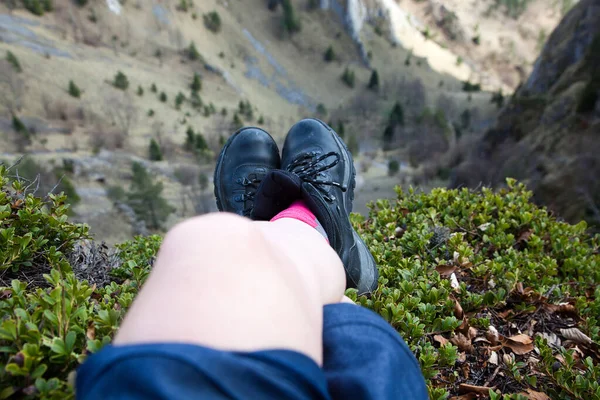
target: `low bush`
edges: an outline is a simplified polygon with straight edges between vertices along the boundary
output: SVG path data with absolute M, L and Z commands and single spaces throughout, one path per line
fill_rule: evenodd
M 7 51 L 6 56 L 6 60 L 11 64 L 15 71 L 19 73 L 22 72 L 22 68 L 20 63 L 17 57 L 11 51 Z
M 377 70 L 373 70 L 367 88 L 374 91 L 378 91 L 379 89 L 379 76 Z
M 161 92 L 159 96 L 159 100 L 164 103 L 166 103 L 168 99 L 168 98 L 165 92 Z
M 162 152 L 158 143 L 155 139 L 151 139 L 149 146 L 149 159 L 152 161 L 159 161 L 163 160 Z
M 124 91 L 128 89 L 129 83 L 127 76 L 122 72 L 118 71 L 114 78 L 113 82 L 113 86 L 116 88 Z
M 331 62 L 335 60 L 335 53 L 332 46 L 330 45 L 324 54 L 324 61 L 329 62 Z
M 369 297 L 357 297 L 355 289 L 345 293 L 359 304 L 377 312 L 401 334 L 417 358 L 427 382 L 430 398 L 436 400 L 461 395 L 475 398 L 482 392 L 494 399 L 543 398 L 597 399 L 599 394 L 600 358 L 597 345 L 600 340 L 600 236 L 588 236 L 585 223 L 572 225 L 556 220 L 550 213 L 530 202 L 532 194 L 522 185 L 508 179 L 508 187 L 497 192 L 484 188 L 478 191 L 434 189 L 428 194 L 397 189 L 398 199 L 373 201 L 368 218 L 352 214 L 352 223 L 376 259 L 380 273 L 378 289 Z M 6 167 L 0 166 L 0 269 L 0 349 L 0 391 L 4 397 L 74 399 L 72 373 L 90 355 L 110 343 L 132 301 L 149 274 L 161 241 L 159 236 L 140 237 L 119 245 L 114 259 L 88 240 L 88 227 L 68 222 L 65 196 L 51 195 L 48 205 L 28 192 L 22 184 L 8 182 Z M 139 186 L 130 200 L 138 199 L 143 210 L 149 209 L 145 199 L 161 198 L 145 175 L 135 179 Z M 89 269 L 82 260 L 83 250 L 99 256 L 100 263 Z
M 349 69 L 350 68 L 345 68 L 345 69 L 341 77 L 342 81 L 350 88 L 354 88 L 355 82 L 355 73 L 354 71 Z
M 68 92 L 72 97 L 79 98 L 81 95 L 81 91 L 79 87 L 71 80 L 69 83 Z
M 222 24 L 220 16 L 218 12 L 216 11 L 212 11 L 208 13 L 203 15 L 203 19 L 205 27 L 211 31 L 215 33 L 218 33 L 221 29 L 221 24 Z

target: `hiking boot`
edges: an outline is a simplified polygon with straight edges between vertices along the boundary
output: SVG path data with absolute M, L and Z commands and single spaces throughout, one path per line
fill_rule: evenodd
M 224 146 L 218 158 L 214 176 L 214 190 L 217 206 L 220 211 L 232 212 L 242 216 L 251 217 L 253 209 L 255 192 L 268 172 L 280 167 L 280 159 L 279 150 L 273 138 L 263 129 L 249 127 L 241 129 L 231 136 Z
M 373 257 L 365 244 L 350 224 L 349 215 L 352 210 L 355 184 L 355 170 L 351 154 L 342 140 L 329 126 L 319 120 L 307 119 L 299 122 L 291 128 L 285 141 L 282 157 L 281 171 L 273 170 L 265 178 L 259 190 L 254 215 L 259 219 L 269 219 L 286 208 L 294 201 L 300 199 L 304 200 L 324 228 L 331 246 L 336 250 L 345 267 L 347 288 L 358 288 L 359 295 L 373 292 L 377 286 L 378 270 Z

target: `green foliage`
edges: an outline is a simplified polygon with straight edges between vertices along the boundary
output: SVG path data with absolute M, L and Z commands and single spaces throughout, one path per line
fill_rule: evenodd
M 144 90 L 141 85 L 139 85 L 137 91 L 137 95 L 141 97 L 142 96 L 144 95 Z
M 379 89 L 379 76 L 377 70 L 373 70 L 368 85 L 368 89 L 375 91 L 378 91 Z
M 331 62 L 336 59 L 335 58 L 336 56 L 332 46 L 330 45 L 324 54 L 324 61 L 327 62 Z
M 301 24 L 299 19 L 296 15 L 295 11 L 292 5 L 292 0 L 281 0 L 281 4 L 283 9 L 283 27 L 285 32 L 292 34 L 301 31 Z
M 257 124 L 262 125 L 265 123 L 264 117 L 262 115 L 260 116 L 259 117 L 257 121 Z
M 186 140 L 184 144 L 184 148 L 186 151 L 193 152 L 200 154 L 209 150 L 207 141 L 201 133 L 195 133 L 191 126 L 187 128 L 186 135 Z
M 395 136 L 395 130 L 394 126 L 390 125 L 387 125 L 384 130 L 382 138 L 383 140 L 383 150 L 386 151 L 390 150 Z
M 457 351 L 447 345 L 440 347 L 433 339 L 434 334 L 451 338 L 463 322 L 486 329 L 491 320 L 501 334 L 508 335 L 512 332 L 509 321 L 497 317 L 498 311 L 511 309 L 520 303 L 519 316 L 509 320 L 519 326 L 533 319 L 545 318 L 535 314 L 541 305 L 538 301 L 556 304 L 567 302 L 576 305 L 578 328 L 597 343 L 600 338 L 600 290 L 597 285 L 600 280 L 600 236 L 588 237 L 584 221 L 574 226 L 558 221 L 547 211 L 529 202 L 533 194 L 509 178 L 507 188 L 497 192 L 484 188 L 478 191 L 434 189 L 428 194 L 397 189 L 397 201 L 380 200 L 370 205 L 371 211 L 368 219 L 352 215 L 354 225 L 369 247 L 380 268 L 379 288 L 369 297 L 359 297 L 357 302 L 376 311 L 400 333 L 417 357 L 428 383 L 431 398 L 444 398 L 457 394 L 458 383 L 477 384 L 472 373 L 470 380 L 454 375 Z M 543 359 L 539 366 L 532 366 L 525 362 L 528 356 L 516 356 L 514 367 L 507 364 L 509 374 L 516 367 L 521 380 L 491 380 L 490 387 L 501 381 L 504 389 L 521 392 L 523 386 L 546 393 L 552 398 L 598 398 L 599 360 L 582 357 L 578 363 L 573 350 L 566 352 L 543 345 L 544 340 L 538 338 L 535 344 Z M 448 278 L 437 273 L 439 265 L 454 267 L 460 285 L 454 290 Z M 485 370 L 485 356 L 481 362 L 466 354 L 471 371 L 478 369 Z M 537 380 L 528 378 L 541 368 L 546 371 Z M 546 332 L 557 324 L 550 327 L 536 326 L 533 332 Z M 527 296 L 522 296 L 518 288 L 526 288 Z M 350 297 L 356 299 L 356 291 L 347 291 Z M 461 305 L 463 312 L 456 313 L 456 303 Z M 434 241 L 435 232 L 446 232 Z M 557 355 L 565 361 L 557 363 Z M 556 324 L 563 320 L 556 316 Z
M 495 8 L 503 7 L 506 14 L 512 18 L 516 19 L 520 17 L 526 9 L 531 0 L 495 0 Z
M 191 84 L 190 85 L 190 89 L 195 93 L 200 92 L 202 88 L 202 82 L 200 76 L 196 73 L 194 73 L 193 80 Z
M 127 202 L 141 220 L 145 221 L 149 229 L 160 229 L 165 220 L 174 210 L 162 196 L 163 186 L 162 182 L 156 182 L 152 176 L 141 163 L 136 162 L 132 164 L 132 170 L 133 176 L 130 189 L 127 195 Z
M 250 121 L 252 121 L 254 117 L 253 110 L 253 108 L 251 104 L 248 100 L 244 101 L 240 101 L 238 105 L 238 113 L 243 116 L 245 120 Z
M 201 59 L 201 56 L 196 47 L 195 43 L 192 41 L 189 46 L 186 52 L 188 57 L 190 61 L 196 61 Z
M 30 132 L 29 131 L 25 125 L 18 116 L 14 115 L 13 114 L 12 121 L 12 126 L 15 132 L 22 135 L 29 137 L 30 136 Z
M 391 111 L 389 116 L 389 120 L 388 124 L 393 127 L 400 126 L 404 126 L 404 111 L 402 105 L 397 101 L 394 105 Z
M 217 11 L 212 11 L 208 13 L 203 15 L 203 19 L 205 27 L 211 31 L 215 33 L 218 33 L 221 29 L 221 24 L 222 24 L 220 16 Z
M 155 114 L 155 113 L 153 109 L 149 109 L 147 112 L 147 116 L 149 117 L 153 117 Z
M 129 82 L 127 77 L 123 72 L 119 71 L 118 71 L 114 78 L 113 82 L 113 86 L 116 88 L 124 91 L 128 89 L 129 85 Z
M 165 92 L 161 92 L 159 96 L 159 100 L 164 103 L 166 103 L 168 99 L 168 98 Z
M 346 67 L 341 77 L 342 81 L 350 88 L 354 88 L 355 82 L 355 72 Z
M 481 85 L 479 84 L 472 84 L 472 83 L 468 81 L 464 81 L 462 90 L 469 93 L 473 92 L 477 92 L 481 91 Z
M 191 6 L 192 6 L 191 1 L 185 0 L 180 0 L 176 7 L 177 10 L 183 12 L 187 12 Z
M 492 96 L 490 101 L 492 104 L 496 104 L 497 108 L 502 108 L 504 104 L 504 96 L 501 89 L 499 89 L 497 93 L 496 91 Z
M 158 143 L 155 139 L 151 139 L 149 146 L 149 159 L 152 161 L 159 161 L 163 160 L 162 152 Z
M 343 121 L 342 120 L 338 120 L 338 124 L 336 132 L 341 138 L 344 138 L 345 136 L 345 126 Z
M 86 5 L 87 5 L 88 1 L 89 0 L 75 0 L 75 2 L 78 6 L 82 7 Z
M 68 92 L 72 97 L 79 98 L 81 95 L 81 91 L 79 87 L 71 80 L 69 83 Z
M 157 87 L 155 83 L 152 83 L 152 84 L 150 89 L 152 93 L 157 93 Z
M 389 176 L 393 176 L 397 174 L 399 171 L 400 165 L 398 161 L 396 160 L 390 160 L 388 163 L 388 174 Z
M 185 100 L 185 95 L 182 93 L 180 92 L 176 95 L 175 100 L 175 106 L 178 111 L 181 107 L 181 106 Z
M 27 10 L 33 14 L 38 16 L 42 16 L 45 12 L 49 12 L 53 10 L 53 0 L 22 0 L 23 5 Z
M 327 115 L 327 110 L 324 104 L 323 103 L 319 103 L 316 108 L 316 111 L 318 115 L 322 117 Z
M 18 59 L 11 51 L 7 51 L 6 55 L 6 59 L 12 66 L 15 71 L 19 73 L 22 72 L 22 68 Z
M 237 130 L 243 127 L 243 123 L 238 113 L 236 112 L 235 112 L 232 119 L 232 125 L 233 129 Z

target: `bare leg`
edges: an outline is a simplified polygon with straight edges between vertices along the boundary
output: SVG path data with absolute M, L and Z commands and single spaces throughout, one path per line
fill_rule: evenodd
M 339 257 L 316 230 L 297 220 L 285 219 L 274 222 L 255 222 L 230 214 L 212 214 L 191 219 L 176 226 L 166 235 L 153 270 L 128 313 L 115 339 L 116 345 L 156 342 L 181 342 L 202 345 L 222 350 L 251 351 L 270 349 L 290 349 L 307 355 L 322 365 L 322 305 L 339 302 L 343 295 L 345 284 L 344 270 Z

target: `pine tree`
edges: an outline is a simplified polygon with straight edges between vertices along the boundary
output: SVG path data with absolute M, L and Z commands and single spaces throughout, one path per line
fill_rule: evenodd
M 335 58 L 335 54 L 333 49 L 331 45 L 327 48 L 327 49 L 324 55 L 324 61 L 329 62 L 333 61 Z
M 387 125 L 383 133 L 383 150 L 385 151 L 389 150 L 393 141 L 395 134 L 395 130 L 394 126 L 390 125 Z
M 197 133 L 195 137 L 195 147 L 197 151 L 201 152 L 207 150 L 208 150 L 208 145 L 205 138 L 204 137 L 201 133 Z
M 378 91 L 379 87 L 379 76 L 377 70 L 373 70 L 368 85 L 369 90 Z
M 122 72 L 118 71 L 114 78 L 113 85 L 116 88 L 123 90 L 127 90 L 129 83 L 127 76 Z
M 159 145 L 156 141 L 155 139 L 151 139 L 149 147 L 149 156 L 150 160 L 155 161 L 161 161 L 163 158 L 161 150 Z
M 135 162 L 132 166 L 132 170 L 133 176 L 131 186 L 126 201 L 140 219 L 145 221 L 147 225 L 150 229 L 159 229 L 167 218 L 174 210 L 162 196 L 163 188 L 163 184 L 159 182 L 154 182 L 153 178 L 142 164 Z
M 396 102 L 390 114 L 389 121 L 389 125 L 393 127 L 399 126 L 403 126 L 404 124 L 404 114 L 403 109 L 400 103 Z
M 190 125 L 186 131 L 186 140 L 184 145 L 184 149 L 187 151 L 191 152 L 194 150 L 195 146 L 195 134 L 193 129 Z
M 300 20 L 296 16 L 295 12 L 293 8 L 291 0 L 281 0 L 284 16 L 283 22 L 283 26 L 286 31 L 291 34 L 297 32 L 301 31 L 301 27 Z
M 176 97 L 175 100 L 175 106 L 178 111 L 181 107 L 181 106 L 185 100 L 185 95 L 184 97 L 183 93 L 179 92 Z
M 78 86 L 71 80 L 69 83 L 68 93 L 73 97 L 78 98 L 80 97 L 81 93 L 81 92 Z
M 190 86 L 190 90 L 191 88 L 192 92 L 196 92 L 196 93 L 200 91 L 202 87 L 201 79 L 199 75 L 196 73 L 194 73 L 193 81 Z
M 138 86 L 137 93 L 137 95 L 141 97 L 142 95 L 143 97 L 144 91 L 143 89 L 142 86 Z
M 197 49 L 194 42 L 191 42 L 188 48 L 187 53 L 189 59 L 193 61 L 200 59 L 200 54 Z

